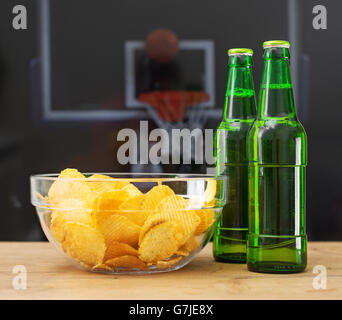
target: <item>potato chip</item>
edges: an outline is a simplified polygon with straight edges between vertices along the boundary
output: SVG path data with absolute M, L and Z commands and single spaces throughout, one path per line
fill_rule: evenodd
M 192 233 L 196 228 L 200 222 L 198 215 L 192 210 L 185 210 L 188 204 L 188 202 L 182 197 L 178 195 L 173 195 L 164 198 L 157 206 L 156 209 L 157 212 L 162 212 L 162 215 L 166 216 L 170 220 L 178 220 L 182 224 L 185 229 L 186 233 Z
M 125 243 L 134 246 L 138 243 L 139 236 L 141 229 L 141 227 L 135 224 L 125 217 L 117 214 L 111 214 L 98 221 L 99 228 L 104 236 L 107 247 L 114 241 Z
M 164 215 L 160 213 L 155 213 L 157 214 L 152 214 L 148 216 L 143 226 L 142 227 L 139 237 L 139 245 L 140 245 L 146 233 L 152 228 L 157 225 L 168 221 L 168 219 L 167 215 Z
M 160 269 L 166 269 L 174 265 L 179 262 L 182 258 L 183 257 L 176 257 L 168 260 L 158 261 L 156 262 L 156 266 Z
M 181 247 L 182 248 L 180 248 L 174 253 L 177 255 L 184 256 L 188 256 L 189 254 L 189 252 Z
M 142 211 L 141 206 L 144 196 L 142 193 L 141 195 L 135 196 L 137 197 L 130 198 L 125 201 L 119 206 L 119 210 L 118 214 L 124 215 L 126 217 L 133 222 L 140 226 L 142 226 L 145 222 L 150 212 L 146 211 Z
M 104 181 L 93 181 L 95 182 L 102 183 L 109 186 L 113 189 L 121 189 L 130 183 L 126 180 L 118 180 L 106 175 L 100 174 L 94 174 L 87 179 L 91 181 L 94 180 L 106 180 Z
M 174 195 L 174 194 L 173 190 L 169 187 L 165 185 L 159 185 L 154 187 L 145 194 L 145 197 L 142 203 L 142 209 L 148 211 L 154 211 L 159 202 L 165 197 L 168 196 Z
M 87 265 L 92 266 L 102 263 L 106 248 L 103 236 L 98 230 L 87 225 L 81 224 L 82 223 L 67 222 L 65 226 L 65 237 L 63 242 L 62 247 L 67 254 L 73 258 Z
M 166 259 L 171 256 L 177 251 L 179 242 L 177 238 L 178 228 L 178 224 L 172 221 L 168 221 L 157 225 L 151 228 L 145 235 L 138 250 L 140 259 L 146 262 L 155 262 Z
M 67 222 L 76 222 L 91 226 L 95 226 L 95 222 L 91 214 L 91 210 L 87 207 L 88 203 L 82 199 L 75 199 L 72 198 L 63 200 L 59 201 L 59 206 L 64 209 L 57 209 L 53 210 L 51 217 L 51 224 L 50 229 L 57 241 L 61 242 L 64 240 L 65 232 L 65 226 Z
M 92 271 L 112 271 L 112 268 L 105 264 L 101 264 L 103 263 L 99 264 L 98 264 L 91 268 Z
M 145 263 L 135 256 L 134 256 L 127 255 L 118 257 L 105 261 L 106 265 L 112 268 L 124 267 L 125 268 L 144 269 L 147 267 Z
M 96 203 L 96 209 L 99 211 L 114 211 L 118 210 L 120 205 L 125 201 L 132 198 L 142 195 L 142 194 L 135 186 L 131 184 L 128 184 L 121 189 L 120 189 L 102 192 L 98 197 Z
M 98 223 L 100 223 L 100 220 L 111 214 L 119 212 L 119 208 L 122 203 L 130 198 L 130 195 L 128 191 L 121 189 L 122 190 L 117 190 L 109 192 L 104 192 L 99 195 L 96 199 L 94 205 L 94 210 Z
M 197 235 L 202 233 L 208 230 L 209 227 L 213 224 L 215 216 L 215 213 L 213 209 L 203 209 L 201 210 L 195 210 L 196 213 L 199 217 L 201 221 L 200 222 L 200 223 L 197 227 L 195 233 Z
M 186 256 L 194 250 L 199 247 L 199 243 L 195 237 L 196 236 L 193 236 L 189 238 L 187 242 L 176 251 L 176 254 L 184 256 Z
M 141 210 L 142 202 L 144 198 L 144 195 L 143 194 L 133 197 L 130 198 L 126 200 L 120 205 L 119 209 L 125 211 L 125 210 L 132 211 L 136 211 Z
M 140 245 L 146 233 L 155 226 L 168 221 L 175 221 L 175 225 L 177 226 L 177 239 L 180 243 L 180 245 L 184 243 L 185 234 L 187 234 L 191 232 L 194 232 L 195 226 L 189 231 L 186 231 L 181 221 L 177 220 L 178 216 L 173 214 L 174 213 L 166 212 L 158 212 L 160 213 L 151 214 L 148 216 L 143 226 L 142 227 L 139 237 L 139 245 Z
M 138 256 L 138 252 L 136 249 L 125 243 L 122 243 L 115 241 L 108 245 L 105 253 L 104 260 L 105 261 L 121 256 L 128 255 L 134 256 Z
M 67 169 L 62 170 L 59 176 L 59 178 L 85 178 L 85 176 L 76 169 L 67 168 Z
M 170 196 L 164 198 L 157 206 L 156 211 L 160 212 L 161 216 L 165 217 L 169 220 L 173 221 L 177 221 L 183 229 L 184 238 L 182 241 L 183 245 L 195 231 L 200 223 L 200 219 L 194 210 L 185 210 L 188 204 L 187 200 L 182 197 L 178 195 L 174 195 Z
M 194 233 L 196 229 L 200 222 L 200 219 L 196 213 L 192 210 L 183 210 L 188 206 L 186 199 L 185 199 L 178 195 L 164 197 L 164 198 L 156 207 L 156 213 L 149 215 L 144 224 L 141 231 L 139 238 L 139 244 L 141 244 L 145 235 L 150 229 L 159 224 L 165 222 L 169 221 L 173 221 L 177 223 L 177 239 L 179 246 L 183 245 Z
M 182 196 L 173 194 L 174 195 L 169 195 L 163 198 L 163 201 L 160 201 L 156 207 L 156 211 L 169 211 L 185 209 L 186 208 L 188 204 L 187 199 L 183 198 Z
M 128 194 L 129 197 L 134 197 L 142 194 L 139 189 L 138 189 L 132 184 L 127 180 L 117 180 L 109 176 L 104 175 L 100 174 L 95 174 L 91 176 L 87 179 L 88 183 L 94 192 L 94 193 L 98 195 L 104 192 L 110 192 L 120 190 L 125 190 Z M 103 181 L 96 181 L 98 180 L 105 180 Z
M 48 197 L 47 196 L 43 196 L 38 192 L 36 192 L 36 196 L 38 197 L 43 201 L 47 203 L 48 203 Z
M 204 193 L 204 201 L 207 206 L 209 204 L 215 202 L 215 197 L 217 189 L 216 180 L 215 180 L 212 179 L 207 181 L 207 185 L 206 189 Z
M 198 248 L 199 246 L 200 245 L 195 236 L 191 236 L 193 237 L 190 237 L 188 241 L 180 248 L 182 248 L 188 251 L 189 252 L 190 252 Z
M 107 175 L 99 174 L 93 174 L 87 178 L 90 180 L 114 180 L 114 184 L 115 182 L 115 180 L 111 177 Z
M 125 191 L 129 194 L 129 198 L 137 197 L 138 196 L 142 195 L 142 193 L 138 188 L 133 185 L 134 184 L 129 183 L 120 190 Z
M 87 179 L 88 184 L 91 188 L 94 193 L 96 194 L 100 194 L 103 192 L 108 192 L 123 188 L 123 187 L 129 183 L 130 182 L 122 181 L 117 181 L 110 177 L 105 175 L 99 174 L 94 174 L 88 178 Z M 97 180 L 106 180 L 104 181 L 95 181 Z
M 51 186 L 48 193 L 48 200 L 50 204 L 51 208 L 63 208 L 60 204 L 61 201 L 70 198 L 75 198 L 82 199 L 88 202 L 87 207 L 91 208 L 93 204 L 94 197 L 91 189 L 85 181 L 84 175 L 79 172 L 75 169 L 64 169 L 61 173 L 55 182 Z M 78 180 L 72 180 L 76 178 Z

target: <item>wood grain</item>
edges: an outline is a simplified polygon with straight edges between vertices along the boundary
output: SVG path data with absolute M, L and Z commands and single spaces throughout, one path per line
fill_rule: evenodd
M 187 266 L 177 271 L 151 275 L 109 275 L 97 274 L 80 270 L 71 265 L 69 261 L 54 249 L 51 244 L 42 242 L 0 242 L 0 299 L 168 299 L 334 299 L 342 299 L 342 242 L 309 242 L 309 264 L 305 273 L 286 275 L 279 275 L 263 274 L 248 272 L 245 265 L 217 263 L 213 260 L 210 244 Z M 27 272 L 27 290 L 15 290 L 12 284 L 13 278 L 17 275 L 12 272 L 15 265 L 25 265 Z M 327 269 L 327 289 L 315 290 L 312 285 L 315 275 L 312 268 L 316 265 L 324 265 Z

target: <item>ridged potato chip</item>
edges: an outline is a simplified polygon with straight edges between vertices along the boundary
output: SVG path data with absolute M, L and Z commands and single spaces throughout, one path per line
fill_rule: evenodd
M 85 178 L 85 176 L 76 169 L 71 168 L 67 168 L 67 169 L 62 170 L 59 176 L 59 178 Z
M 96 199 L 94 203 L 94 213 L 96 217 L 97 222 L 101 225 L 101 220 L 105 219 L 108 215 L 109 216 L 113 214 L 119 213 L 119 208 L 122 203 L 130 198 L 130 195 L 128 191 L 122 189 L 109 192 L 104 192 L 99 195 Z
M 170 267 L 179 262 L 182 258 L 183 257 L 176 257 L 168 260 L 158 261 L 156 262 L 156 266 L 160 269 L 166 269 Z
M 145 235 L 149 230 L 155 226 L 164 222 L 166 222 L 169 220 L 167 216 L 168 215 L 164 215 L 161 213 L 158 213 L 154 214 L 150 214 L 147 218 L 143 226 L 142 227 L 139 237 L 139 245 L 140 245 Z
M 86 179 L 83 174 L 79 172 L 75 169 L 64 169 L 61 173 L 55 182 L 51 186 L 48 193 L 48 200 L 51 208 L 63 208 L 60 204 L 61 201 L 71 198 L 75 198 L 82 199 L 88 202 L 87 207 L 91 208 L 93 204 L 94 196 L 90 187 L 85 181 Z M 81 179 L 79 180 L 71 180 L 73 179 Z
M 113 268 L 123 267 L 125 268 L 144 269 L 147 267 L 145 263 L 135 256 L 125 255 L 126 256 L 122 256 L 105 261 L 105 264 L 110 267 Z
M 80 223 L 91 226 L 95 227 L 95 222 L 91 214 L 91 209 L 87 207 L 88 203 L 82 199 L 75 199 L 72 198 L 68 199 L 62 200 L 58 203 L 62 209 L 57 209 L 53 210 L 51 217 L 51 224 L 50 229 L 56 240 L 61 243 L 64 239 L 65 233 L 65 226 L 67 222 L 75 222 Z
M 132 197 L 126 200 L 120 205 L 119 209 L 122 210 L 126 210 L 130 211 L 141 210 L 142 202 L 144 198 L 144 195 L 142 194 L 134 197 Z
M 190 255 L 188 254 L 194 250 L 199 247 L 199 243 L 195 237 L 196 236 L 193 236 L 189 238 L 187 242 L 176 251 L 176 254 L 184 256 Z
M 94 206 L 96 211 L 117 211 L 122 203 L 129 199 L 142 195 L 142 194 L 133 184 L 128 184 L 121 189 L 109 191 L 102 192 L 97 198 L 95 202 L 95 206 Z
M 200 223 L 197 227 L 195 233 L 197 235 L 202 233 L 208 230 L 209 227 L 213 224 L 215 216 L 215 213 L 213 209 L 203 209 L 201 210 L 195 210 L 196 213 L 199 217 L 201 221 L 200 222 Z
M 108 176 L 100 174 L 94 174 L 88 178 L 87 177 L 87 181 L 93 192 L 97 194 L 101 194 L 103 192 L 108 192 L 123 188 L 124 187 L 130 183 L 127 181 L 119 181 L 112 178 Z M 95 181 L 97 180 L 106 180 L 104 181 Z
M 157 212 L 161 212 L 161 214 L 165 216 L 170 220 L 178 220 L 182 224 L 185 229 L 186 233 L 192 233 L 196 228 L 200 222 L 198 215 L 192 210 L 186 210 L 188 203 L 182 196 L 175 195 L 165 197 L 157 206 L 156 209 Z
M 104 236 L 105 240 L 107 246 L 111 246 L 110 245 L 113 241 L 125 243 L 134 246 L 138 243 L 139 235 L 142 228 L 136 224 L 135 224 L 125 217 L 117 214 L 111 214 L 102 219 L 98 222 L 99 228 Z
M 169 196 L 164 198 L 157 206 L 156 211 L 160 213 L 161 216 L 168 219 L 166 220 L 177 221 L 183 229 L 184 238 L 181 242 L 181 245 L 185 243 L 194 233 L 200 223 L 200 219 L 194 210 L 185 210 L 188 204 L 187 200 L 182 197 L 178 195 Z
M 127 192 L 129 196 L 129 198 L 132 198 L 142 195 L 142 193 L 138 188 L 133 185 L 133 184 L 130 183 L 128 184 L 121 189 L 122 190 Z
M 151 228 L 145 235 L 140 245 L 139 250 L 139 255 L 140 259 L 146 262 L 155 262 L 166 259 L 173 255 L 177 250 L 179 246 L 178 234 L 179 232 L 177 223 L 172 221 L 168 221 L 157 225 Z
M 191 252 L 199 247 L 199 243 L 196 238 L 197 237 L 193 236 L 191 237 L 190 237 L 188 241 L 180 248 L 184 248 L 182 249 L 186 250 L 190 253 Z
M 62 247 L 67 254 L 73 258 L 87 265 L 92 266 L 102 263 L 106 248 L 104 239 L 101 233 L 96 229 L 84 224 L 72 222 L 68 222 L 65 226 L 65 237 L 62 243 Z
M 103 260 L 105 261 L 121 256 L 129 255 L 134 256 L 138 256 L 138 252 L 136 249 L 125 243 L 122 243 L 115 241 L 108 245 L 106 250 L 105 255 Z
M 141 195 L 135 196 L 137 197 L 130 198 L 125 201 L 119 206 L 119 210 L 118 214 L 124 215 L 126 217 L 133 222 L 140 226 L 142 226 L 145 222 L 150 212 L 146 211 L 142 211 L 141 206 L 144 196 L 142 193 Z
M 173 190 L 169 187 L 165 185 L 159 185 L 154 187 L 145 194 L 145 197 L 142 203 L 142 210 L 151 211 L 155 211 L 156 207 L 161 200 L 167 196 L 169 196 L 174 195 L 174 194 Z
M 171 221 L 175 222 L 177 225 L 177 239 L 179 246 L 183 245 L 194 233 L 200 223 L 200 219 L 196 213 L 192 210 L 185 210 L 188 204 L 186 200 L 182 197 L 178 195 L 173 195 L 171 196 L 164 197 L 162 201 L 156 206 L 156 211 L 150 215 L 148 217 L 142 228 L 139 238 L 139 244 L 141 244 L 146 234 L 150 229 L 159 224 L 164 222 Z

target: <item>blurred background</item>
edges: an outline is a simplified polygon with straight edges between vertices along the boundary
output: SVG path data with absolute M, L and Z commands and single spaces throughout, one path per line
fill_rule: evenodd
M 342 46 L 340 40 L 342 1 L 261 0 L 257 1 L 201 0 L 103 0 L 99 1 L 83 0 L 23 0 L 19 2 L 27 8 L 27 30 L 16 30 L 12 27 L 14 0 L 1 0 L 0 5 L 0 240 L 34 241 L 44 239 L 34 209 L 30 203 L 29 177 L 33 174 L 58 172 L 67 167 L 73 167 L 85 172 L 150 171 L 201 172 L 205 169 L 199 165 L 173 166 L 121 165 L 117 160 L 117 150 L 122 142 L 117 142 L 118 130 L 131 127 L 139 132 L 139 120 L 149 120 L 149 130 L 162 126 L 167 130 L 173 127 L 186 127 L 215 128 L 220 121 L 227 81 L 227 49 L 234 47 L 249 47 L 254 49 L 254 75 L 255 87 L 258 92 L 262 68 L 262 41 L 282 38 L 291 42 L 292 72 L 298 117 L 308 133 L 307 206 L 307 225 L 309 240 L 342 240 L 342 208 L 341 119 L 342 111 L 339 90 L 341 82 L 342 66 L 339 62 Z M 326 6 L 328 13 L 328 29 L 315 31 L 312 24 L 313 7 L 318 4 Z M 166 90 L 164 95 L 155 94 Z

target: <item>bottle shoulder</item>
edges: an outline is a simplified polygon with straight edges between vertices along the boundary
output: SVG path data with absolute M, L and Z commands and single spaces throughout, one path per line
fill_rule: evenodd
M 280 120 L 278 119 L 267 119 L 259 120 L 261 119 L 256 119 L 250 129 L 249 134 L 249 138 L 261 140 L 262 139 L 266 140 L 283 139 L 299 138 L 305 141 L 307 140 L 307 136 L 304 128 L 302 124 L 296 119 L 295 120 L 285 119 Z
M 217 135 L 225 137 L 226 140 L 234 140 L 247 139 L 248 133 L 250 130 L 253 124 L 254 120 L 252 119 L 248 121 L 225 121 L 221 122 L 217 129 Z
M 223 130 L 235 132 L 235 131 L 248 130 L 253 126 L 255 120 L 254 118 L 250 118 L 248 119 L 233 119 L 223 120 L 219 125 L 217 129 L 218 130 Z
M 291 165 L 306 165 L 307 159 L 307 137 L 303 126 L 298 120 L 294 119 L 257 119 L 254 123 L 248 134 L 247 143 L 249 156 L 249 160 L 255 162 L 268 165 L 276 164 Z

